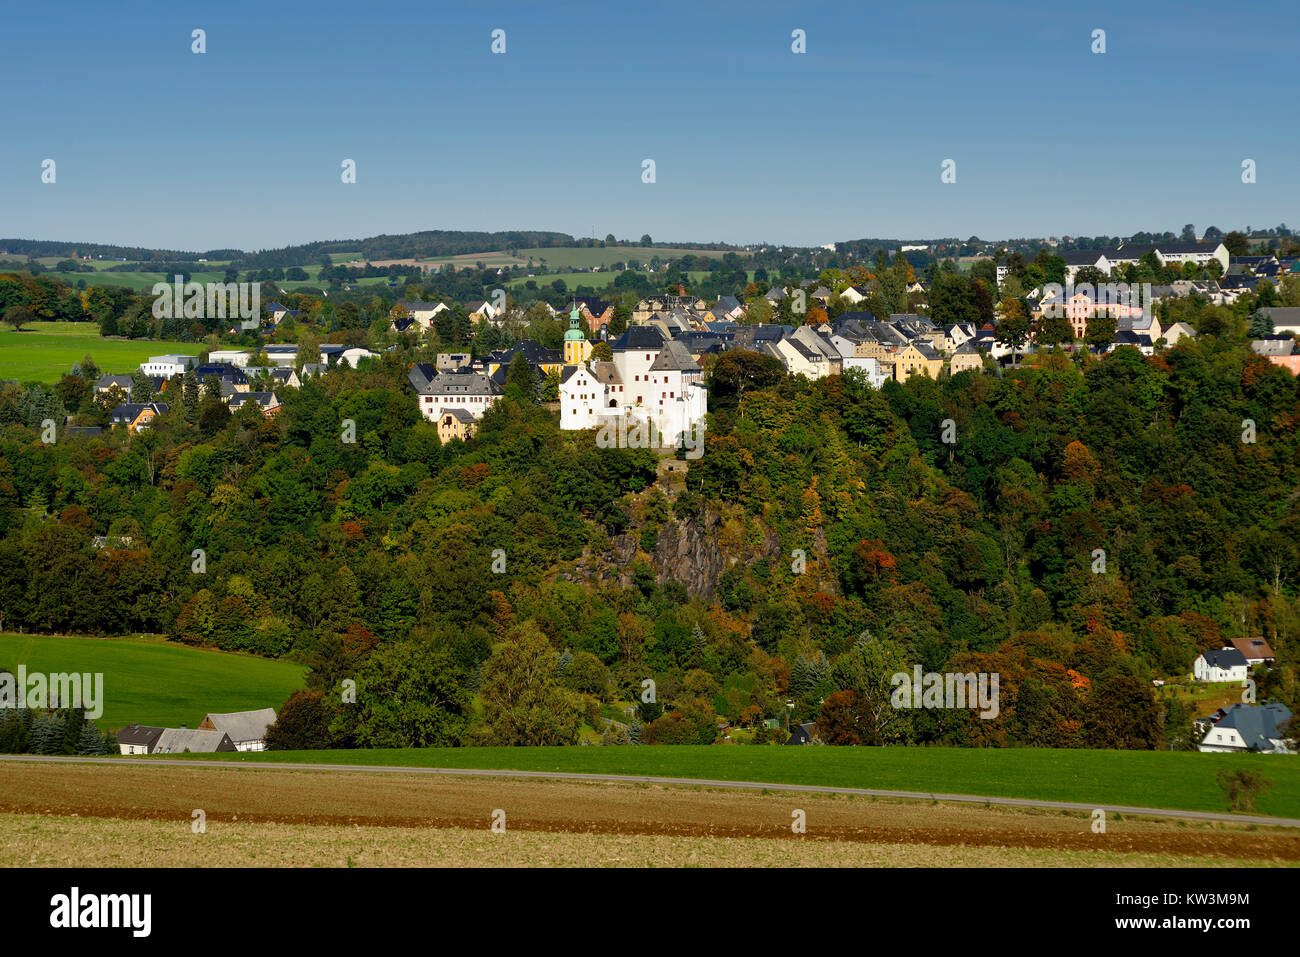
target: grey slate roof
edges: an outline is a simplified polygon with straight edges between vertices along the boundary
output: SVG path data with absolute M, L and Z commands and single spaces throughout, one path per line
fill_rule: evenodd
M 167 403 L 156 402 L 154 403 L 121 403 L 115 407 L 111 415 L 111 423 L 115 425 L 124 424 L 131 424 L 142 410 L 151 407 L 155 409 L 156 414 L 165 414 L 170 410 Z
M 478 373 L 442 373 L 434 376 L 424 387 L 416 390 L 422 395 L 436 396 L 483 395 L 497 394 L 496 383 L 486 375 Z M 502 365 L 498 371 L 499 378 L 504 382 L 508 369 L 507 365 Z
M 273 392 L 252 392 L 238 393 L 231 395 L 229 404 L 232 409 L 238 408 L 248 402 L 253 402 L 263 409 L 272 408 L 279 405 L 278 399 Z
M 657 327 L 650 325 L 631 325 L 611 346 L 612 351 L 643 350 L 657 350 L 662 348 L 666 340 L 662 333 Z
M 159 754 L 171 754 L 188 752 L 197 753 L 237 750 L 229 737 L 225 732 L 194 729 L 175 729 L 169 728 L 163 730 L 152 753 Z
M 683 343 L 671 341 L 664 344 L 661 350 L 650 367 L 650 371 L 672 371 L 697 372 L 701 369 Z
M 1258 311 L 1268 316 L 1272 321 L 1275 328 L 1280 325 L 1300 325 L 1300 307 L 1261 307 Z
M 228 734 L 232 742 L 256 741 L 264 739 L 267 727 L 276 721 L 276 713 L 272 707 L 257 710 L 229 713 L 209 713 L 204 720 L 210 722 L 217 730 Z
M 120 745 L 145 746 L 149 751 L 153 749 L 164 730 L 163 728 L 132 724 L 120 730 L 117 735 L 117 741 Z
M 541 364 L 557 364 L 561 362 L 562 352 L 558 349 L 547 349 L 534 340 L 523 340 L 515 346 L 507 350 L 499 350 L 490 354 L 487 358 L 489 362 L 499 363 L 504 366 L 508 366 L 516 354 L 522 352 L 526 361 L 533 366 L 537 366 Z
M 1293 354 L 1295 345 L 1293 337 L 1287 336 L 1272 336 L 1250 341 L 1251 348 L 1257 354 L 1263 356 L 1289 356 Z
M 1263 750 L 1270 750 L 1272 746 L 1270 740 L 1282 737 L 1282 729 L 1293 717 L 1292 713 L 1285 705 L 1275 702 L 1269 702 L 1262 705 L 1253 706 L 1241 703 L 1237 703 L 1228 708 L 1224 716 L 1215 724 L 1215 728 L 1231 728 L 1237 730 L 1248 748 L 1254 747 Z
M 1233 648 L 1208 650 L 1201 653 L 1208 666 L 1224 669 L 1240 666 L 1245 666 L 1247 663 L 1245 658 L 1240 652 Z

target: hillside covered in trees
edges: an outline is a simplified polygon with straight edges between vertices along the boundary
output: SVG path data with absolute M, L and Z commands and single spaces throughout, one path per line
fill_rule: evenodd
M 855 373 L 814 382 L 787 377 L 774 360 L 739 351 L 709 360 L 711 420 L 705 450 L 682 481 L 658 477 L 653 452 L 597 448 L 591 433 L 564 433 L 513 373 L 506 397 L 485 414 L 476 438 L 444 445 L 417 413 L 400 353 L 284 391 L 279 418 L 266 419 L 250 405 L 233 416 L 216 398 L 187 390 L 150 432 L 41 442 L 19 390 L 0 391 L 0 630 L 164 633 L 182 642 L 298 659 L 310 664 L 309 690 L 292 698 L 275 733 L 280 747 L 574 743 L 584 722 L 615 742 L 710 742 L 720 722 L 762 727 L 762 719 L 819 720 L 830 741 L 1145 748 L 1186 745 L 1192 714 L 1152 692 L 1152 678 L 1186 672 L 1198 652 L 1239 636 L 1264 634 L 1281 657 L 1260 693 L 1296 707 L 1300 404 L 1296 380 L 1234 339 L 1209 335 L 1149 359 L 1127 348 L 1100 359 L 1046 353 L 1000 375 L 970 372 L 936 382 L 920 376 L 873 391 Z M 923 670 L 1000 673 L 1001 715 L 885 708 L 892 673 Z M 657 699 L 628 716 L 614 703 L 639 701 L 645 679 L 656 682 Z M 343 443 L 342 419 L 355 420 L 357 442 Z M 356 683 L 356 703 L 344 703 L 347 679 Z

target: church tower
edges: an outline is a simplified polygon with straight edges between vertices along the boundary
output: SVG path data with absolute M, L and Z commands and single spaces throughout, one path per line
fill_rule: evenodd
M 570 314 L 570 325 L 564 336 L 563 349 L 563 360 L 566 365 L 582 365 L 590 356 L 593 348 L 581 328 L 581 316 L 576 304 Z

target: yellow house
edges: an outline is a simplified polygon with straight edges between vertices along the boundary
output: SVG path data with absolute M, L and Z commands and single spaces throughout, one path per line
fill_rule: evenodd
M 533 340 L 524 340 L 512 349 L 494 352 L 484 359 L 486 372 L 489 377 L 494 377 L 502 366 L 508 367 L 516 353 L 522 352 L 531 366 L 545 375 L 553 371 L 561 373 L 565 363 L 561 350 L 546 349 Z
M 912 342 L 897 354 L 894 361 L 894 376 L 897 381 L 904 382 L 913 375 L 920 373 L 937 380 L 943 365 L 943 358 L 928 344 Z
M 111 417 L 111 425 L 116 426 L 125 425 L 131 435 L 150 428 L 155 418 L 169 411 L 169 407 L 167 403 L 154 402 L 141 404 L 135 403 L 121 403 L 114 408 Z
M 466 440 L 474 434 L 476 424 L 473 418 L 465 409 L 444 409 L 440 410 L 437 421 L 440 441 L 444 444 L 454 439 Z
M 949 364 L 950 374 L 955 375 L 961 372 L 971 370 L 979 371 L 983 369 L 984 357 L 970 341 L 959 346 L 951 357 Z

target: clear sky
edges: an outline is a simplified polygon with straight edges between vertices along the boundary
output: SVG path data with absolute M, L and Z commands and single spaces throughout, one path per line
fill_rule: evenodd
M 1298 225 L 1300 134 L 1293 80 L 1300 47 L 1300 17 L 1294 0 L 1234 6 L 1193 0 L 1167 3 L 787 2 L 483 2 L 95 2 L 6 3 L 0 21 L 0 236 L 129 244 L 180 249 L 257 248 L 428 229 L 554 229 L 582 236 L 808 244 L 863 237 L 1122 235 L 1145 229 Z M 339 181 L 343 159 L 357 161 L 357 183 Z M 194 28 L 206 29 L 207 53 L 191 53 Z M 939 181 L 944 159 L 956 161 L 957 183 Z M 491 31 L 506 30 L 506 53 L 493 55 Z M 1240 181 L 1245 158 L 1256 160 L 1257 183 Z M 1092 53 L 1092 30 L 1106 30 L 1106 53 Z M 56 183 L 40 182 L 45 158 L 56 160 Z M 806 54 L 791 52 L 794 29 L 806 31 Z M 645 158 L 656 163 L 656 183 L 641 182 Z

